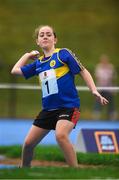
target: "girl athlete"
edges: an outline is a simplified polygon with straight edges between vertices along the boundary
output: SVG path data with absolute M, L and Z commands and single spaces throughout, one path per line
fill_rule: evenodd
M 68 165 L 73 167 L 77 167 L 78 165 L 76 154 L 74 149 L 68 137 L 73 128 L 75 127 L 80 115 L 79 109 L 80 105 L 80 101 L 74 82 L 74 77 L 76 74 L 80 74 L 93 94 L 99 101 L 102 105 L 106 105 L 108 102 L 105 98 L 100 95 L 97 90 L 91 75 L 85 67 L 79 62 L 77 60 L 76 56 L 69 50 L 65 48 L 59 49 L 61 48 L 55 48 L 55 44 L 57 43 L 57 38 L 55 32 L 51 26 L 46 25 L 38 27 L 35 31 L 37 45 L 41 48 L 43 52 L 43 56 L 40 56 L 39 51 L 32 51 L 24 54 L 18 61 L 14 66 L 11 72 L 13 74 L 23 75 L 27 79 L 35 75 L 39 77 L 41 83 L 42 91 L 42 111 L 38 115 L 34 121 L 32 126 L 26 138 L 23 146 L 22 157 L 22 162 L 21 167 L 30 167 L 33 154 L 34 147 L 48 134 L 50 130 L 54 129 L 57 142 L 62 150 L 66 161 Z M 29 64 L 28 62 L 30 59 L 34 59 L 34 62 Z

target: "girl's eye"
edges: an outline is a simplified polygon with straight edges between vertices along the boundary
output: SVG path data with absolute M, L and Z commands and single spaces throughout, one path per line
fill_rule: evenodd
M 38 35 L 41 37 L 42 37 L 45 35 L 43 34 Z
M 53 35 L 50 33 L 46 33 L 46 34 L 47 37 L 51 37 Z M 40 37 L 44 37 L 46 35 L 43 33 L 39 34 Z
M 47 34 L 48 37 L 52 36 L 52 34 Z

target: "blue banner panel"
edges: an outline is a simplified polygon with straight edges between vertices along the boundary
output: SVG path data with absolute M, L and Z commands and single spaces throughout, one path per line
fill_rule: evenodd
M 106 153 L 119 153 L 119 130 L 117 129 L 81 129 L 81 131 L 78 137 L 76 147 L 76 151 L 81 152 L 89 152 Z

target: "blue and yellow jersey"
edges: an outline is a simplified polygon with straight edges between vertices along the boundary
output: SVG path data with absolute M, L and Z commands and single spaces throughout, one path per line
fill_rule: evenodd
M 76 56 L 69 50 L 64 48 L 62 49 L 57 48 L 50 57 L 46 58 L 42 56 L 38 59 L 36 59 L 33 63 L 23 66 L 21 69 L 26 79 L 27 79 L 35 75 L 38 75 L 41 84 L 42 90 L 42 105 L 44 110 L 49 110 L 58 109 L 64 107 L 70 108 L 75 107 L 79 107 L 80 105 L 80 101 L 75 85 L 74 80 L 74 76 L 79 73 L 84 68 L 80 62 L 78 62 Z

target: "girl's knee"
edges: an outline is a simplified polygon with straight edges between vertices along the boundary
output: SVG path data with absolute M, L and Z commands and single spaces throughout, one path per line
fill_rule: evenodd
M 23 148 L 28 149 L 30 149 L 34 147 L 33 142 L 32 144 L 29 140 L 25 140 L 24 145 L 23 143 Z
M 58 142 L 62 142 L 66 140 L 68 137 L 65 133 L 56 133 L 56 139 Z

